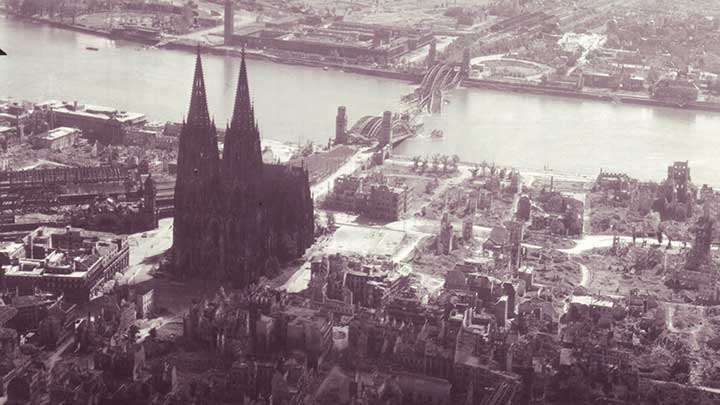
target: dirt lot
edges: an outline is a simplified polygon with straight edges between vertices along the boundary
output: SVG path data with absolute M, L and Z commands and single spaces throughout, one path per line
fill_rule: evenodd
M 634 228 L 639 236 L 654 236 L 660 224 L 664 234 L 674 241 L 692 241 L 692 228 L 704 213 L 702 204 L 695 204 L 692 213 L 692 217 L 684 221 L 660 221 L 659 214 L 652 212 L 643 216 L 623 205 L 614 207 L 603 200 L 603 194 L 599 192 L 588 194 L 589 207 L 590 227 L 593 234 L 614 234 L 631 236 Z M 717 218 L 720 213 L 716 204 L 710 204 L 711 217 Z M 716 238 L 718 232 L 716 228 Z
M 571 261 L 566 261 L 558 263 L 551 263 L 544 265 L 535 266 L 534 281 L 535 283 L 563 290 L 572 290 L 581 284 L 582 275 L 579 264 Z
M 659 299 L 667 301 L 676 300 L 681 301 L 680 297 L 664 284 L 664 273 L 661 266 L 640 270 L 632 269 L 634 259 L 612 256 L 607 248 L 594 249 L 577 257 L 578 262 L 586 266 L 589 271 L 589 281 L 587 287 L 590 291 L 602 294 L 613 295 L 628 295 L 632 289 L 637 289 L 642 293 L 647 292 L 654 295 Z M 681 265 L 680 258 L 675 255 L 668 255 L 668 266 Z M 648 253 L 651 248 L 647 248 L 644 254 Z
M 568 249 L 572 248 L 577 244 L 574 240 L 549 234 L 542 231 L 526 231 L 524 235 L 525 235 L 523 242 L 527 244 L 536 246 L 560 249 Z
M 465 179 L 459 184 L 453 186 L 455 187 L 439 187 L 440 192 L 435 194 L 429 204 L 425 205 L 425 216 L 429 218 L 440 219 L 446 210 L 453 216 L 461 220 L 467 217 L 470 213 L 466 210 L 470 193 L 477 190 L 474 179 Z M 487 227 L 492 227 L 501 225 L 513 216 L 513 194 L 504 194 L 500 197 L 493 197 L 491 205 L 488 209 L 478 208 L 473 217 L 473 221 L 474 225 Z
M 335 172 L 343 165 L 357 152 L 357 148 L 344 145 L 333 148 L 327 151 L 317 152 L 305 157 L 298 157 L 290 160 L 290 164 L 299 166 L 304 164 L 308 170 L 310 178 L 310 183 L 314 184 Z

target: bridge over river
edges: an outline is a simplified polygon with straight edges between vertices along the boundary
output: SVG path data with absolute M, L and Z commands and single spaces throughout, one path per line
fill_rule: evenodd
M 367 115 L 359 119 L 348 132 L 353 136 L 370 142 L 377 141 L 383 144 L 383 122 L 384 116 L 377 116 Z M 391 129 L 389 136 L 389 144 L 395 146 L 416 133 L 417 127 L 413 122 L 409 113 L 406 112 L 401 114 L 396 113 L 389 116 L 390 124 L 388 127 Z
M 410 103 L 416 104 L 420 111 L 426 110 L 431 113 L 438 113 L 442 111 L 443 96 L 443 92 L 457 87 L 461 82 L 463 78 L 467 77 L 468 69 L 466 63 L 437 63 L 430 68 L 423 78 L 418 88 L 412 93 L 403 97 L 403 101 Z
M 429 68 L 419 85 L 412 93 L 403 97 L 402 101 L 409 105 L 405 111 L 393 114 L 387 110 L 382 116 L 368 115 L 364 116 L 357 121 L 347 133 L 354 138 L 352 142 L 368 143 L 378 141 L 381 147 L 388 144 L 395 146 L 414 135 L 421 124 L 415 124 L 415 117 L 421 112 L 426 110 L 431 113 L 438 113 L 442 111 L 443 92 L 458 86 L 467 75 L 469 68 L 469 63 L 436 63 Z

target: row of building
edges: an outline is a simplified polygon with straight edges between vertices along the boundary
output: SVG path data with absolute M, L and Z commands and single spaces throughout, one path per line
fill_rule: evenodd
M 234 11 L 231 1 L 226 1 L 225 8 L 224 41 L 226 45 L 246 46 L 255 49 L 265 49 L 305 55 L 310 54 L 321 55 L 327 58 L 334 58 L 338 61 L 349 60 L 362 60 L 379 63 L 389 63 L 407 53 L 433 42 L 434 38 L 430 31 L 421 31 L 384 25 L 337 21 L 326 27 L 315 25 L 302 24 L 301 19 L 293 17 L 267 22 L 250 24 L 236 30 L 234 26 Z
M 48 100 L 35 103 L 24 103 L 8 101 L 4 102 L 0 101 L 0 135 L 12 136 L 23 142 L 27 136 L 36 147 L 56 149 L 60 149 L 74 144 L 81 136 L 88 139 L 93 143 L 97 141 L 103 144 L 110 144 L 117 145 L 124 144 L 128 132 L 132 133 L 148 124 L 145 114 L 126 111 L 110 107 L 55 100 Z
M 0 261 L 3 271 L 1 282 L 6 290 L 15 290 L 21 295 L 29 295 L 39 290 L 62 294 L 67 301 L 79 303 L 86 302 L 98 292 L 104 283 L 114 278 L 117 273 L 124 273 L 129 267 L 129 246 L 126 238 L 112 234 L 89 231 L 82 229 L 41 227 L 30 232 L 18 242 L 3 242 L 0 246 Z

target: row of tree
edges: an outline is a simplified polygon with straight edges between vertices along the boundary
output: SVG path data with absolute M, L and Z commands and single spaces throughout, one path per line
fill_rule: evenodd
M 458 155 L 447 156 L 447 155 L 435 154 L 429 157 L 414 156 L 412 159 L 413 163 L 413 170 L 422 173 L 427 171 L 436 173 L 439 172 L 443 173 L 454 172 L 458 170 L 458 163 L 461 161 Z

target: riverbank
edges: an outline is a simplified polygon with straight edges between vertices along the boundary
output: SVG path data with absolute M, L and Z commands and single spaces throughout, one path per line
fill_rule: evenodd
M 661 107 L 714 112 L 720 112 L 720 103 L 704 102 L 700 101 L 692 102 L 686 105 L 679 105 L 675 103 L 654 99 L 646 96 L 622 94 L 618 93 L 603 93 L 571 89 L 566 89 L 555 86 L 547 85 L 539 85 L 528 83 L 515 83 L 482 79 L 466 79 L 461 82 L 463 86 L 469 88 L 480 88 L 496 90 L 564 97 L 585 99 L 599 101 Z
M 323 61 L 314 59 L 294 58 L 270 54 L 261 51 L 247 50 L 245 55 L 249 59 L 262 60 L 290 65 L 299 65 L 320 68 L 330 68 L 352 73 L 412 82 L 419 82 L 423 74 L 396 71 L 365 66 Z M 88 34 L 113 39 L 117 39 L 149 45 L 156 45 L 164 42 L 147 39 L 119 37 L 107 30 L 52 20 L 48 18 L 19 16 L 0 8 L 0 14 L 4 14 L 8 17 L 15 18 L 25 21 Z M 236 48 L 223 46 L 209 46 L 203 48 L 203 52 L 216 55 L 223 55 L 240 56 L 242 51 Z M 159 48 L 187 51 L 195 51 L 197 44 L 175 41 L 168 41 L 157 47 Z
M 422 75 L 408 72 L 401 72 L 358 65 L 353 65 L 308 59 L 287 57 L 270 54 L 260 51 L 246 50 L 245 53 L 248 59 L 262 60 L 289 65 L 296 65 L 320 68 L 327 68 L 340 70 L 345 72 L 411 82 L 418 82 L 422 79 Z M 242 50 L 236 48 L 223 46 L 209 47 L 203 48 L 203 52 L 216 55 L 222 55 L 241 56 Z M 170 42 L 158 48 L 171 49 L 185 51 L 195 51 L 196 45 L 178 42 Z
M 0 8 L 0 15 L 3 15 L 7 18 L 12 18 L 24 21 L 48 25 L 53 27 L 100 36 L 102 37 L 111 38 L 110 31 L 62 22 L 40 17 L 30 16 L 21 16 L 2 8 Z
M 679 109 L 712 112 L 720 112 L 720 103 L 697 101 L 684 105 L 654 99 L 644 96 L 615 93 L 602 93 L 584 90 L 580 90 L 556 86 L 482 79 L 464 79 L 460 85 L 467 88 L 489 89 L 506 92 L 526 93 L 559 97 L 584 99 L 597 101 Z M 288 65 L 298 65 L 317 68 L 340 70 L 344 72 L 415 83 L 419 83 L 422 79 L 423 75 L 419 73 L 403 72 L 360 65 L 355 65 L 323 61 L 316 59 L 297 58 L 282 56 L 255 50 L 246 50 L 246 56 L 250 59 L 261 60 Z M 194 51 L 197 45 L 193 43 L 173 41 L 159 42 L 135 38 L 117 37 L 106 30 L 51 20 L 47 18 L 18 16 L 0 8 L 0 13 L 10 17 L 63 29 L 109 38 L 141 43 L 146 45 L 161 44 L 158 48 L 186 51 Z M 234 47 L 218 46 L 203 47 L 203 52 L 216 55 L 240 56 L 242 51 Z

